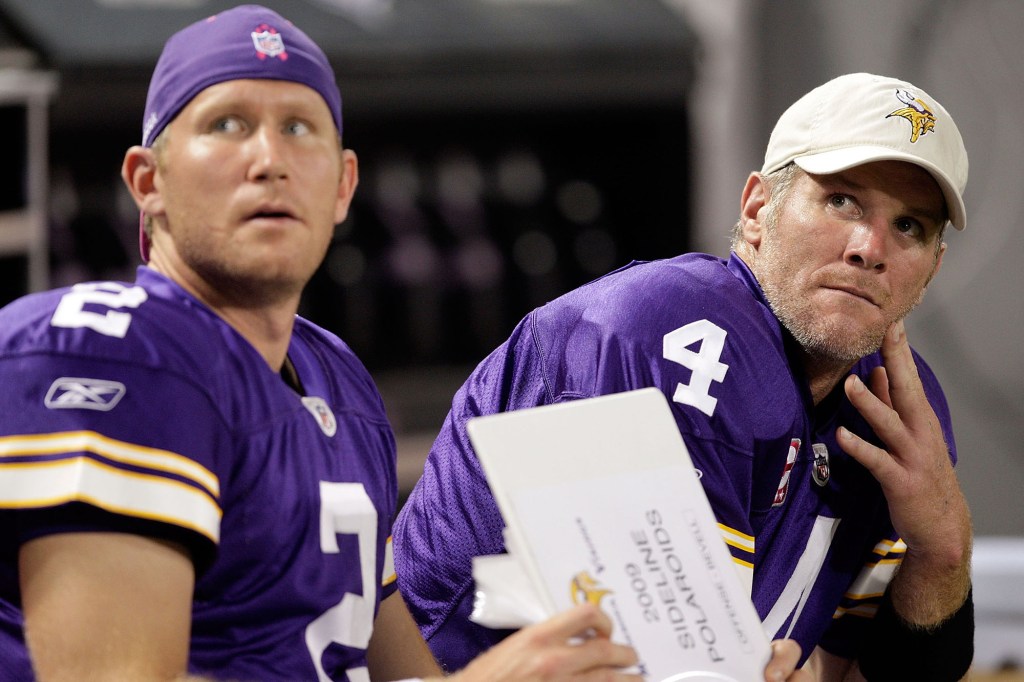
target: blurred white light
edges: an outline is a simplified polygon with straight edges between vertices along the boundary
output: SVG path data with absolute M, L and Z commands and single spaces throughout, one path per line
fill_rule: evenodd
M 505 155 L 497 162 L 496 175 L 498 191 L 502 198 L 510 203 L 520 206 L 527 206 L 539 202 L 543 194 L 545 181 L 545 176 L 540 161 L 533 152 L 523 151 L 517 151 Z
M 476 159 L 468 153 L 461 151 L 449 151 L 442 156 L 437 165 L 436 178 L 436 185 L 438 198 L 441 203 L 454 205 L 460 207 L 472 206 L 479 201 L 483 193 L 484 180 L 482 172 Z
M 434 247 L 427 237 L 421 234 L 407 234 L 400 236 L 389 254 L 388 259 L 393 273 L 400 282 L 411 285 L 425 285 L 433 282 L 438 270 L 438 257 Z
M 461 279 L 471 288 L 478 289 L 488 288 L 499 284 L 503 270 L 502 257 L 497 247 L 489 239 L 479 237 L 466 240 L 458 249 L 455 258 L 455 263 Z
M 571 222 L 582 225 L 591 223 L 599 217 L 603 209 L 603 200 L 600 192 L 592 183 L 581 180 L 567 182 L 558 189 L 556 201 L 560 212 Z

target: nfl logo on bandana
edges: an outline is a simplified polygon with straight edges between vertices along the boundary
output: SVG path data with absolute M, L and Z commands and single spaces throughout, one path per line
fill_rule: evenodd
M 812 478 L 819 487 L 825 487 L 828 483 L 830 477 L 829 456 L 827 446 L 823 443 L 813 443 L 812 448 L 814 455 L 814 459 L 812 469 Z
M 264 24 L 251 33 L 252 40 L 259 59 L 278 57 L 282 60 L 286 60 L 288 56 L 285 50 L 282 36 L 274 29 Z

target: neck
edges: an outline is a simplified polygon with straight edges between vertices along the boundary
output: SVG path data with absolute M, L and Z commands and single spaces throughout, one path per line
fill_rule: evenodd
M 793 346 L 804 370 L 814 405 L 818 405 L 847 375 L 854 363 L 827 355 L 810 352 L 797 341 L 792 339 Z M 732 249 L 740 259 L 744 261 L 754 274 L 758 278 L 756 266 L 758 252 L 749 242 L 739 240 L 733 242 Z M 786 326 L 779 318 L 779 325 Z
M 213 311 L 250 343 L 264 359 L 274 372 L 279 372 L 284 364 L 293 329 L 301 292 L 290 293 L 279 287 L 267 287 L 268 295 L 262 296 L 258 293 L 260 288 L 241 285 L 237 287 L 213 286 L 201 278 L 182 276 L 173 268 L 166 267 L 157 257 L 148 264 L 154 269 L 170 278 Z
M 814 405 L 818 405 L 845 377 L 849 372 L 852 366 L 849 362 L 841 361 L 831 358 L 812 355 L 802 350 L 802 362 Z
M 273 371 L 280 372 L 284 364 L 292 334 L 297 305 L 285 307 L 279 310 L 255 309 L 247 307 L 216 306 L 204 301 L 219 316 L 247 340 L 261 355 Z

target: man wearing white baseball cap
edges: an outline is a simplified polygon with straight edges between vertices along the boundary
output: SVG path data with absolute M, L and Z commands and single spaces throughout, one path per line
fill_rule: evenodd
M 504 551 L 500 518 L 465 433 L 472 417 L 654 386 L 664 391 L 738 569 L 746 579 L 767 634 L 801 644 L 803 671 L 826 680 L 954 680 L 963 677 L 973 658 L 973 614 L 969 572 L 972 537 L 969 510 L 953 470 L 956 454 L 950 412 L 936 376 L 908 343 L 902 320 L 921 300 L 943 261 L 945 224 L 964 230 L 967 157 L 961 136 L 948 112 L 927 92 L 902 80 L 860 73 L 841 76 L 809 92 L 783 113 L 771 135 L 761 172 L 751 172 L 740 195 L 740 217 L 733 231 L 730 259 L 695 253 L 624 267 L 531 312 L 504 343 L 482 362 L 459 392 L 428 458 L 423 477 L 401 511 L 394 533 L 399 586 L 437 658 L 451 666 L 500 640 L 504 633 L 489 631 L 469 621 L 472 557 Z

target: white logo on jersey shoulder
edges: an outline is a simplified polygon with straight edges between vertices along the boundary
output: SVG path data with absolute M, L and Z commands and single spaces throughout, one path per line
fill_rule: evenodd
M 121 382 L 87 378 L 62 377 L 55 380 L 48 390 L 44 399 L 44 405 L 50 409 L 85 409 L 101 411 L 107 411 L 112 410 L 126 393 L 126 386 Z
M 337 422 L 335 416 L 330 408 L 325 401 L 321 398 L 313 396 L 301 397 L 301 402 L 316 420 L 323 433 L 329 437 L 333 437 L 337 430 Z
M 51 325 L 60 328 L 87 328 L 110 337 L 125 338 L 132 320 L 132 314 L 121 309 L 138 309 L 148 298 L 147 292 L 139 286 L 129 286 L 116 282 L 94 282 L 74 285 L 68 292 L 63 295 L 51 318 Z

